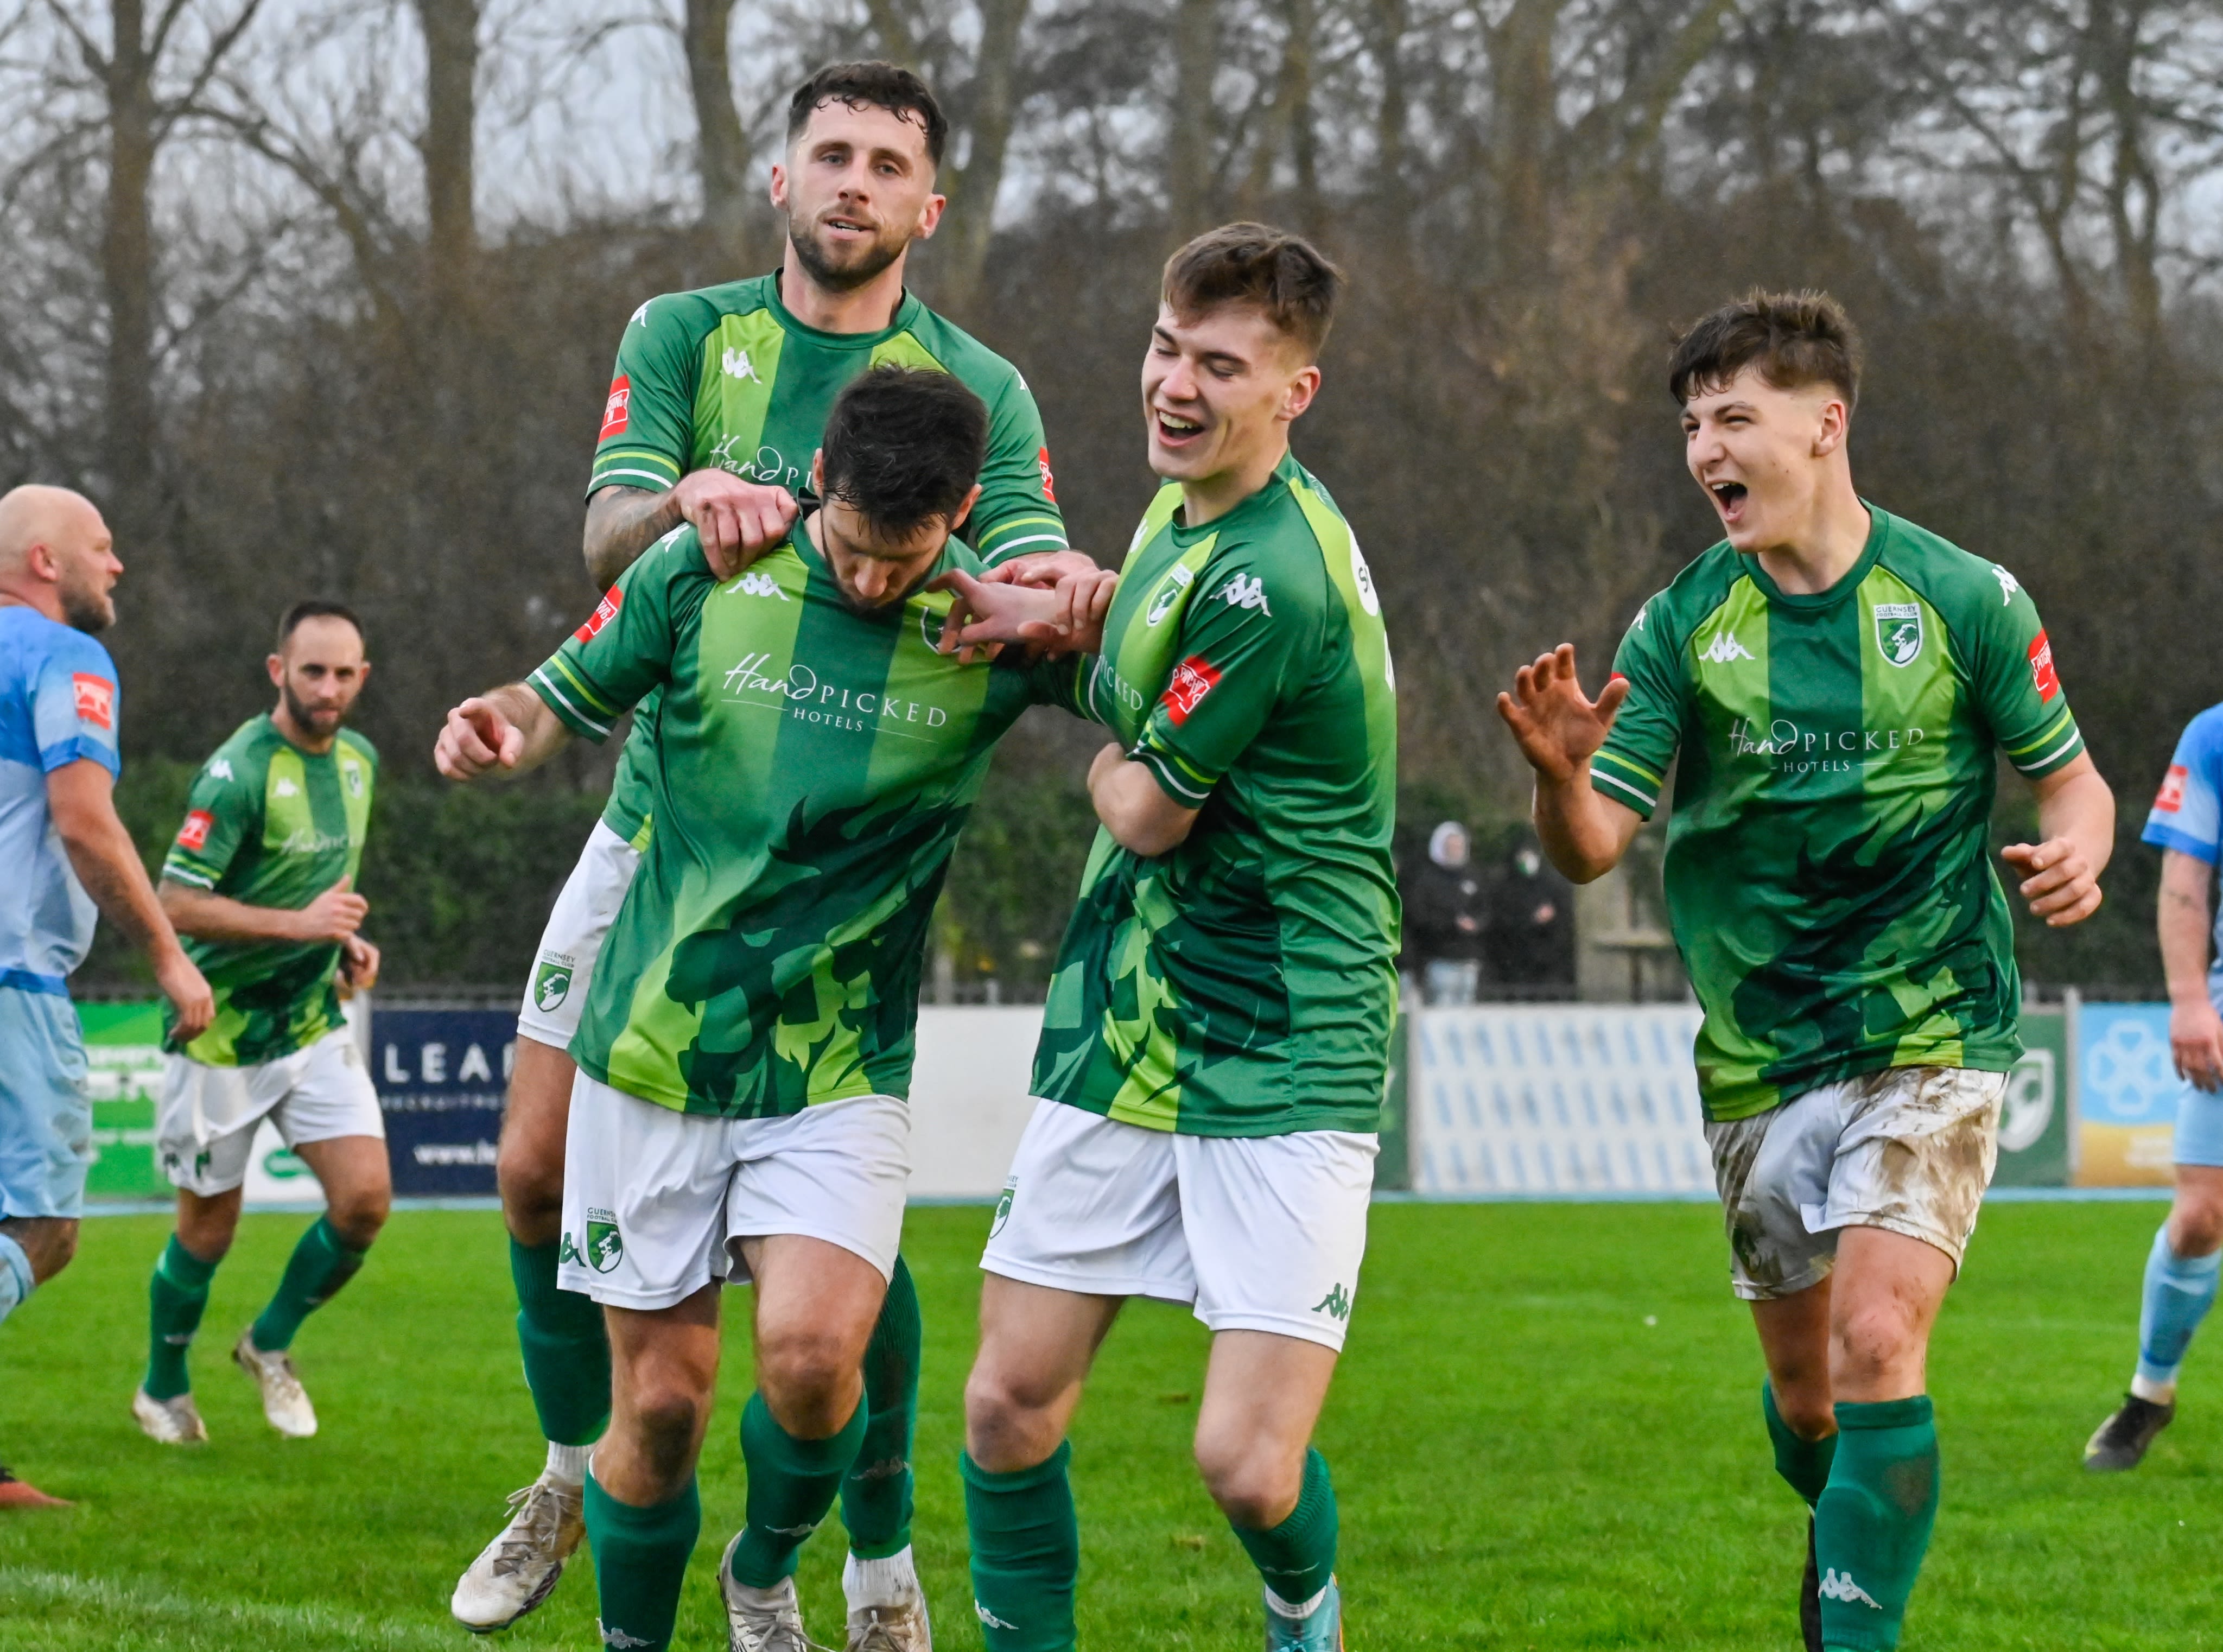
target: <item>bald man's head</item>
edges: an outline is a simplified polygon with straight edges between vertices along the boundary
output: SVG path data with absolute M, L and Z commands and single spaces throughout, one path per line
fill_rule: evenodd
M 83 632 L 96 633 L 114 623 L 115 611 L 110 592 L 123 568 L 113 553 L 111 536 L 98 509 L 83 495 L 61 488 L 27 483 L 0 495 L 0 590 Z

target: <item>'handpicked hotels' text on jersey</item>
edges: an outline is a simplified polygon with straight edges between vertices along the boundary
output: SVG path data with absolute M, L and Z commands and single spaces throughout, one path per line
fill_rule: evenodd
M 1145 1127 L 1224 1138 L 1377 1128 L 1395 1002 L 1399 907 L 1389 850 L 1395 810 L 1396 718 L 1390 657 L 1372 579 L 1350 528 L 1319 483 L 1289 457 L 1264 488 L 1224 516 L 1193 530 L 1179 524 L 1180 488 L 1163 487 L 1138 529 L 1105 627 L 1104 656 L 1082 663 L 1082 709 L 1112 730 L 1174 800 L 1202 810 L 1185 842 L 1162 856 L 1144 860 L 1099 830 L 1050 986 L 1033 1093 Z
M 995 741 L 1034 700 L 1065 698 L 1074 666 L 960 662 L 933 647 L 952 599 L 923 590 L 882 609 L 858 609 L 841 593 L 799 520 L 787 543 L 732 581 L 715 582 L 691 526 L 659 540 L 629 569 L 589 621 L 530 680 L 566 727 L 593 740 L 651 691 L 662 695 L 653 736 L 638 753 L 655 826 L 596 966 L 571 1056 L 589 1075 L 635 1097 L 686 1112 L 741 1118 L 782 1116 L 821 1101 L 908 1092 L 921 963 L 932 911 L 956 838 L 985 779 Z M 954 539 L 934 571 L 981 565 Z
M 375 792 L 377 758 L 367 739 L 343 728 L 327 753 L 310 753 L 288 741 L 267 712 L 242 725 L 201 767 L 189 791 L 188 811 L 162 866 L 161 876 L 260 907 L 301 910 L 343 877 L 356 877 Z M 342 949 L 335 942 L 220 942 L 185 936 L 184 946 L 213 988 L 217 1012 L 209 1028 L 181 1050 L 192 1060 L 215 1066 L 255 1065 L 276 1060 L 316 1042 L 342 1019 L 336 980 Z
M 1704 1013 L 1695 1057 L 1708 1119 L 1746 1118 L 1823 1083 L 1897 1066 L 1930 1065 L 2005 1072 L 2020 1055 L 2011 912 L 1987 852 L 1997 749 L 2033 780 L 2060 770 L 2084 751 L 2034 604 L 2010 572 L 1871 506 L 1872 532 L 1858 563 L 1826 593 L 1792 596 L 1725 541 L 1705 552 L 1639 612 L 1614 664 L 1632 689 L 1591 768 L 1595 790 L 1650 817 L 1671 762 L 1678 764 L 1664 871 L 1671 926 Z

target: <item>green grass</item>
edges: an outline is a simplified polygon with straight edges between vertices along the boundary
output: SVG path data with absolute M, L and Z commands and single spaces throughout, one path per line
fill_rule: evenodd
M 1320 1433 L 1338 1481 L 1354 1648 L 1791 1648 L 1804 1512 L 1773 1476 L 1757 1409 L 1758 1360 L 1709 1207 L 1379 1207 L 1351 1347 Z M 313 1442 L 277 1440 L 223 1356 L 274 1280 L 301 1219 L 251 1216 L 217 1281 L 197 1366 L 211 1447 L 164 1452 L 138 1435 L 127 1409 L 142 1358 L 146 1276 L 167 1225 L 142 1217 L 88 1221 L 78 1264 L 0 1330 L 0 1456 L 77 1508 L 0 1518 L 0 1649 L 463 1649 L 444 1607 L 455 1576 L 500 1522 L 504 1495 L 535 1472 L 540 1450 L 518 1369 L 501 1230 L 493 1214 L 415 1212 L 397 1217 L 362 1277 L 305 1330 L 297 1350 L 325 1427 Z M 2119 1394 L 2131 1358 L 2138 1273 L 2157 1205 L 1995 1205 L 1937 1334 L 1932 1371 L 1946 1453 L 1944 1510 L 1905 1644 L 1911 1649 L 2223 1649 L 2211 1582 L 2223 1486 L 2223 1403 L 2196 1366 L 2188 1413 L 2137 1475 L 2097 1479 L 2078 1470 L 2078 1447 Z M 1137 1304 L 1113 1334 L 1075 1431 L 1075 1482 L 1084 1533 L 1082 1642 L 1091 1649 L 1251 1649 L 1257 1641 L 1255 1579 L 1187 1463 L 1205 1340 L 1185 1312 Z M 906 1243 L 926 1303 L 929 1339 L 921 1439 L 918 1550 L 946 1648 L 973 1648 L 955 1457 L 985 1209 L 916 1210 Z M 682 1648 L 723 1646 L 711 1569 L 742 1508 L 735 1422 L 747 1382 L 746 1340 L 735 1337 L 703 1469 L 705 1529 L 682 1614 Z M 594 1647 L 591 1576 L 583 1562 L 541 1611 L 500 1640 L 507 1649 Z M 804 1607 L 821 1637 L 839 1636 L 838 1537 L 828 1532 L 806 1551 Z

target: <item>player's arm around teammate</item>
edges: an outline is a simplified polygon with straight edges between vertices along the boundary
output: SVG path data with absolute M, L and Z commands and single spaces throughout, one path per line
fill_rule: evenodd
M 1865 503 L 1852 486 L 1847 446 L 1858 383 L 1858 339 L 1834 300 L 1811 294 L 1755 296 L 1704 318 L 1679 344 L 1669 379 L 1682 411 L 1687 466 L 1716 511 L 1726 537 L 1641 609 L 1597 698 L 1584 695 L 1570 646 L 1522 667 L 1497 705 L 1535 774 L 1534 820 L 1547 854 L 1574 880 L 1591 881 L 1615 866 L 1661 798 L 1669 764 L 1681 753 L 1666 873 L 1671 924 L 1705 1014 L 1696 1056 L 1739 1295 L 1749 1302 L 1768 1373 L 1762 1409 L 1780 1473 L 1816 1511 L 1800 1610 L 1810 1649 L 1893 1646 L 1936 1516 L 1938 1459 L 1924 1365 L 1930 1328 L 1968 1242 L 1993 1167 L 2003 1076 L 2019 1051 L 2010 923 L 1984 848 L 1998 752 L 2031 783 L 2040 841 L 2001 851 L 2031 913 L 2058 927 L 2095 911 L 2113 837 L 2113 797 L 2085 753 L 2033 605 L 2011 574 Z
M 293 1438 L 315 1434 L 318 1422 L 289 1354 L 300 1324 L 359 1271 L 390 1210 L 391 1181 L 381 1113 L 342 1000 L 375 984 L 380 952 L 358 932 L 368 904 L 352 890 L 375 792 L 375 753 L 344 725 L 370 673 L 360 626 L 343 606 L 312 601 L 288 609 L 267 665 L 277 704 L 236 731 L 196 775 L 185 821 L 163 866 L 161 903 L 218 987 L 222 1012 L 205 1035 L 170 1029 L 157 1119 L 157 1155 L 177 1190 L 177 1226 L 151 1281 L 149 1358 L 132 1410 L 144 1432 L 161 1444 L 193 1444 L 207 1438 L 192 1393 L 186 1356 L 205 1308 L 211 1279 L 235 1239 L 252 1140 L 266 1117 L 318 1180 L 328 1208 L 303 1234 L 268 1305 L 234 1345 L 233 1359 L 257 1384 L 271 1426 Z
M 2176 1187 L 2171 1209 L 2152 1240 L 2143 1277 L 2138 1356 L 2124 1403 L 2100 1426 L 2085 1447 L 2085 1466 L 2096 1472 L 2134 1468 L 2176 1414 L 2178 1377 L 2194 1335 L 2215 1300 L 2223 1264 L 2223 957 L 2214 936 L 2216 863 L 2223 855 L 2223 707 L 2212 707 L 2194 719 L 2183 732 L 2148 817 L 2142 839 L 2163 852 L 2156 926 L 2170 1000 L 2169 1036 L 2173 1064 L 2186 1087 L 2180 1098 L 2173 1138 Z
M 1062 1652 L 1074 1646 L 1079 1550 L 1066 1435 L 1098 1348 L 1129 1296 L 1187 1302 L 1214 1334 L 1192 1450 L 1206 1486 L 1262 1576 L 1269 1647 L 1326 1650 L 1343 1646 L 1334 1490 L 1312 1436 L 1339 1356 L 1360 1267 L 1393 995 L 1396 904 L 1387 852 L 1394 792 L 1395 714 L 1378 602 L 1347 525 L 1288 450 L 1289 426 L 1311 404 L 1340 275 L 1304 242 L 1256 225 L 1230 225 L 1174 254 L 1141 378 L 1150 463 L 1168 483 L 1138 532 L 1105 624 L 1105 653 L 1084 673 L 1086 709 L 1118 736 L 1091 764 L 1089 794 L 1116 853 L 1099 846 L 1061 951 L 1034 1077 L 1038 1107 L 1019 1147 L 985 1254 L 979 1349 L 967 1386 L 965 1480 L 977 1610 L 991 1652 Z

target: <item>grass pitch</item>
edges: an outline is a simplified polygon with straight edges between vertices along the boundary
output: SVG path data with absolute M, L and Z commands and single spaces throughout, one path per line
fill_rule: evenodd
M 1793 1648 L 1804 1512 L 1773 1476 L 1756 1398 L 1760 1371 L 1748 1320 L 1728 1295 L 1716 1214 L 1705 1206 L 1397 1206 L 1379 1207 L 1351 1346 L 1320 1434 L 1340 1487 L 1350 1637 L 1354 1649 Z M 501 1231 L 494 1214 L 424 1212 L 397 1215 L 362 1277 L 305 1328 L 296 1351 L 324 1428 L 307 1443 L 277 1439 L 224 1354 L 273 1283 L 303 1219 L 252 1215 L 217 1280 L 194 1369 L 213 1444 L 194 1452 L 157 1447 L 138 1434 L 127 1407 L 142 1362 L 146 1282 L 168 1223 L 140 1217 L 88 1220 L 76 1265 L 0 1330 L 0 1456 L 76 1509 L 0 1517 L 0 1649 L 451 1649 L 471 1644 L 444 1611 L 453 1579 L 501 1521 L 504 1495 L 534 1475 L 541 1451 L 517 1363 Z M 1944 1509 L 1905 1643 L 1908 1649 L 2223 1649 L 2213 1583 L 2223 1480 L 2223 1387 L 2196 1354 L 2185 1415 L 2136 1474 L 2100 1479 L 2079 1470 L 2080 1445 L 2119 1395 L 2132 1359 L 2139 1271 L 2159 1205 L 1994 1205 L 1937 1333 L 1932 1374 L 1946 1455 Z M 1187 1462 L 1206 1339 L 1185 1311 L 1137 1303 L 1112 1334 L 1075 1432 L 1075 1484 L 1083 1528 L 1082 1643 L 1091 1648 L 1250 1649 L 1258 1639 L 1256 1579 Z M 944 1648 L 974 1648 L 955 1458 L 986 1209 L 915 1210 L 906 1239 L 928 1315 L 916 1543 Z M 743 1507 L 737 1412 L 748 1387 L 745 1294 L 728 1296 L 728 1364 L 702 1469 L 705 1529 L 681 1615 L 681 1647 L 724 1646 L 712 1568 Z M 591 1570 L 583 1555 L 547 1606 L 496 1642 L 514 1649 L 595 1647 Z M 839 1533 L 829 1528 L 809 1546 L 800 1580 L 816 1636 L 840 1643 Z

